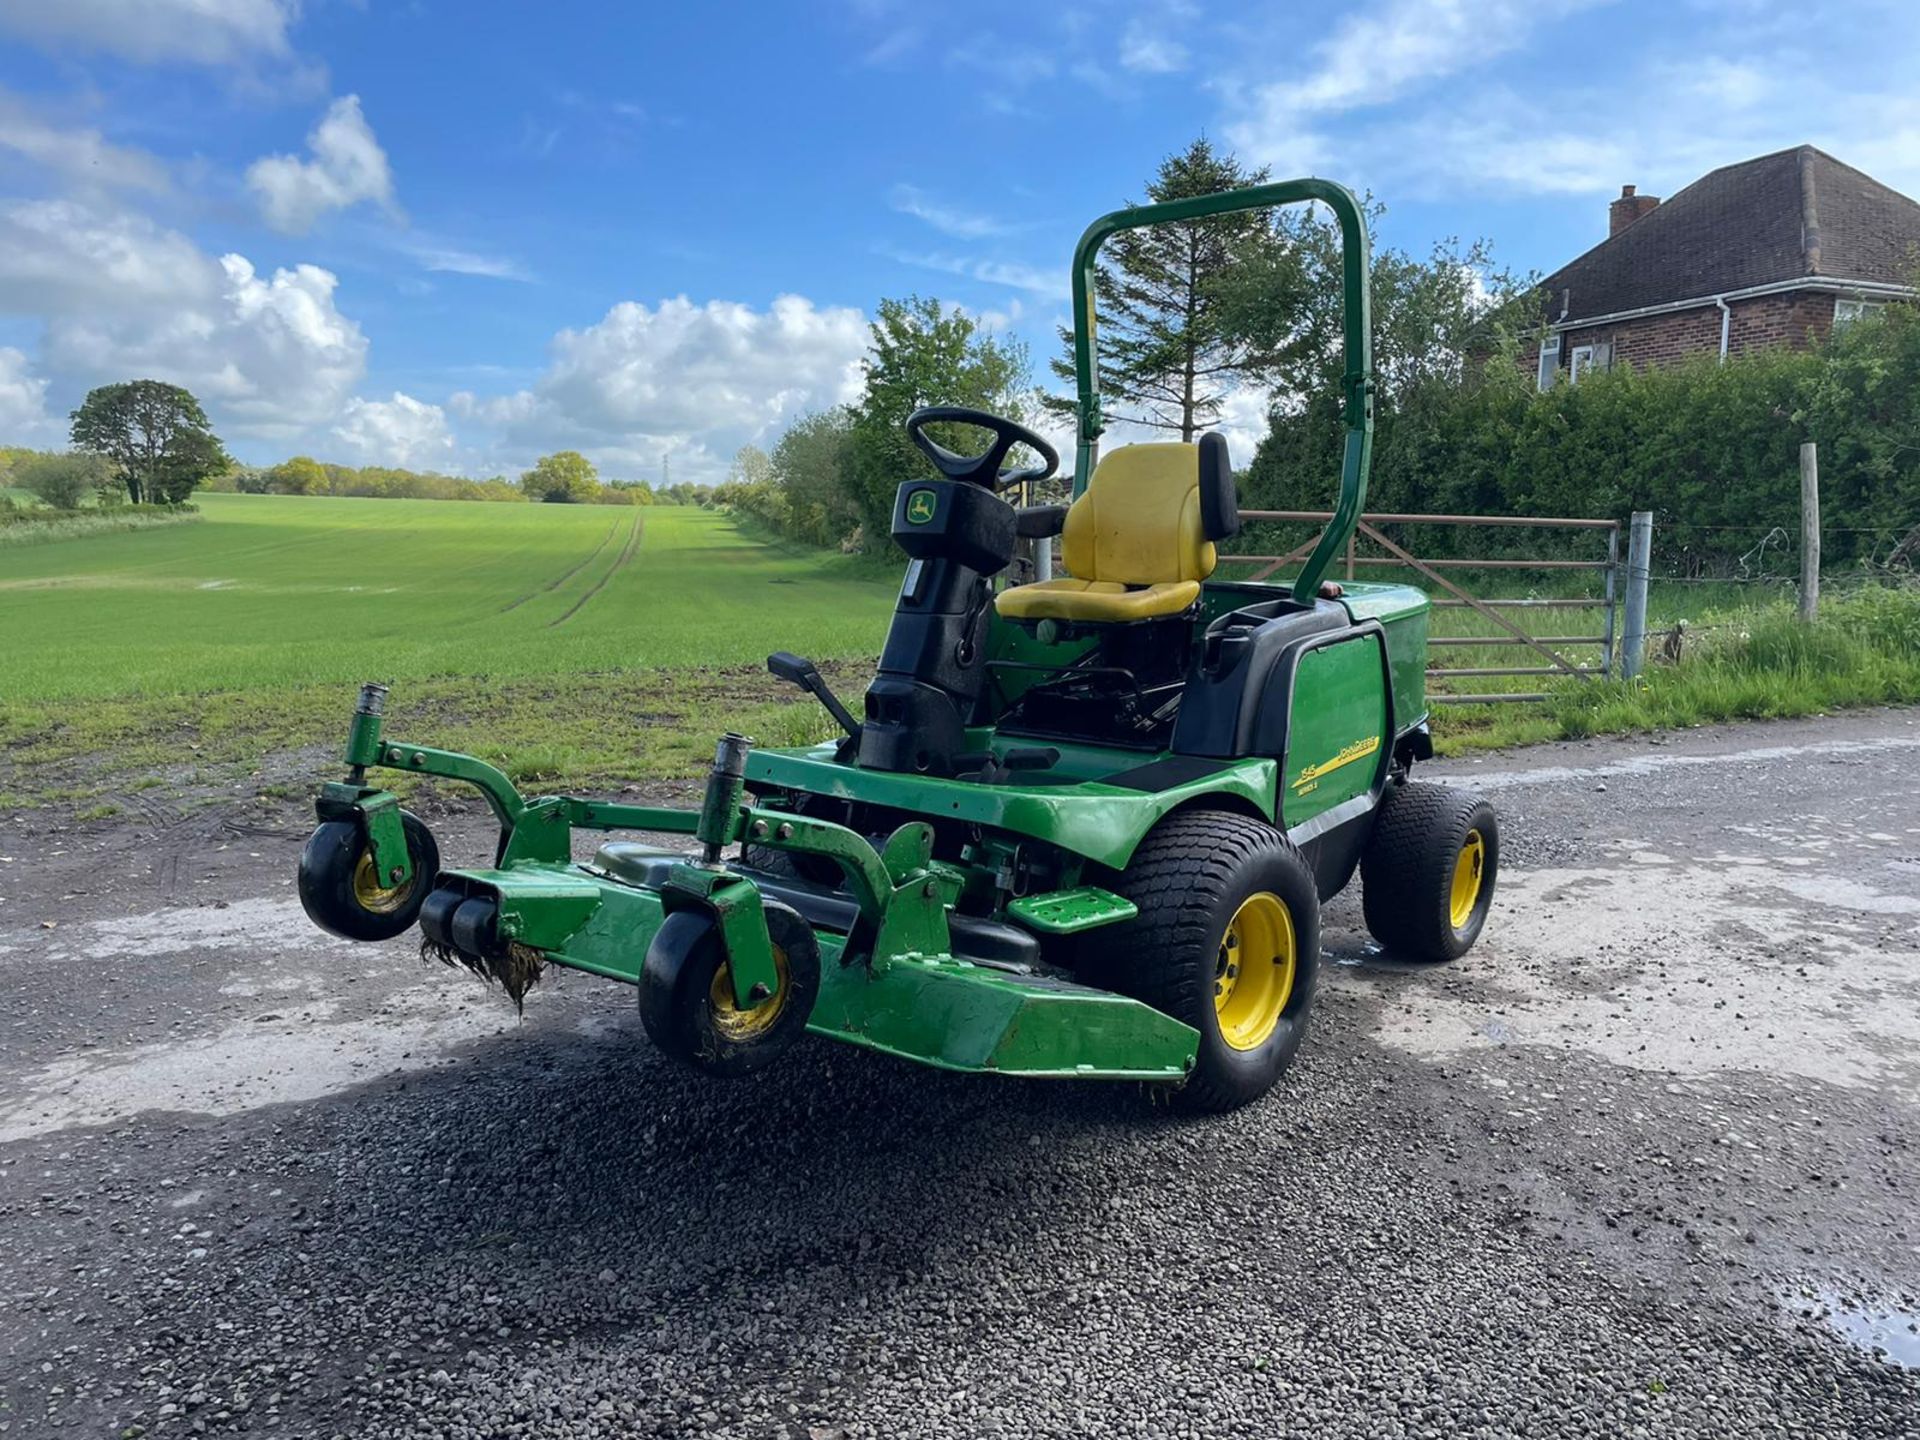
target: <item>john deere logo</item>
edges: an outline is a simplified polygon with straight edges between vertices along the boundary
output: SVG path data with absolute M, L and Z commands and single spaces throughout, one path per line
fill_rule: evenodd
M 912 493 L 908 498 L 906 513 L 907 520 L 913 524 L 923 524 L 929 522 L 934 516 L 936 501 L 935 492 L 923 489 Z

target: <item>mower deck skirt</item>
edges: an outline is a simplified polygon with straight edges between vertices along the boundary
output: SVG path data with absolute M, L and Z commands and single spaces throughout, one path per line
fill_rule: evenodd
M 944 1069 L 1033 1077 L 1179 1081 L 1192 1063 L 1199 1037 L 1194 1029 L 1129 997 L 1043 975 L 1021 973 L 947 954 L 908 954 L 881 961 L 842 963 L 847 936 L 816 928 L 822 959 L 821 986 L 808 1028 L 816 1034 Z M 525 862 L 507 868 L 445 871 L 440 882 L 498 898 L 501 934 L 539 950 L 553 963 L 626 983 L 637 984 L 648 947 L 665 918 L 660 894 L 650 887 L 624 883 L 582 865 Z

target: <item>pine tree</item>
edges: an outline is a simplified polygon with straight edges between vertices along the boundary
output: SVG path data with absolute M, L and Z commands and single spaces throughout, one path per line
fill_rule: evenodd
M 1243 212 L 1120 232 L 1104 245 L 1095 287 L 1099 316 L 1099 382 L 1109 417 L 1174 432 L 1188 442 L 1219 416 L 1223 400 L 1256 358 L 1252 346 L 1223 329 L 1215 292 L 1220 276 L 1236 263 L 1269 256 L 1277 244 L 1270 211 Z M 1249 170 L 1202 136 L 1181 153 L 1166 158 L 1146 188 L 1150 203 L 1189 198 L 1266 182 L 1267 169 Z M 1063 327 L 1064 355 L 1050 364 L 1054 373 L 1070 383 L 1074 380 L 1072 333 Z M 1076 411 L 1072 398 L 1044 396 L 1041 402 L 1052 412 L 1071 418 Z

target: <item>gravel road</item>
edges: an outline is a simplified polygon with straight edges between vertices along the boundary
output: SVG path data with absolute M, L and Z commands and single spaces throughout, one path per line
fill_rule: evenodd
M 305 819 L 237 803 L 61 829 L 37 811 L 0 820 L 0 1433 L 6 1436 L 875 1437 L 1917 1436 L 1920 1420 L 1920 711 L 1878 713 L 1554 747 L 1433 765 L 1434 776 L 1485 788 L 1503 812 L 1508 870 L 1481 947 L 1445 970 L 1393 966 L 1371 954 L 1351 894 L 1329 913 L 1330 980 L 1299 1064 L 1268 1101 L 1218 1120 L 1177 1118 L 1135 1090 L 956 1078 L 811 1041 L 776 1072 L 724 1085 L 674 1070 L 650 1053 L 625 989 L 576 976 L 549 978 L 524 1015 L 461 973 L 422 966 L 411 947 L 333 944 L 305 924 L 290 884 Z M 453 855 L 482 852 L 471 816 L 435 817 Z

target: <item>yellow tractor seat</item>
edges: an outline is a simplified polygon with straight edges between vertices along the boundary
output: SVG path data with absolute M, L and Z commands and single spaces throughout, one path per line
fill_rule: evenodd
M 1216 562 L 1215 541 L 1239 532 L 1233 479 L 1224 436 L 1208 433 L 1197 443 L 1136 444 L 1116 449 L 1098 463 L 1085 490 L 1066 511 L 1061 531 L 1063 560 L 1072 577 L 1012 587 L 997 595 L 997 611 L 1005 619 L 1024 621 L 1047 619 L 1101 623 L 1125 623 L 1179 615 L 1194 605 Z

